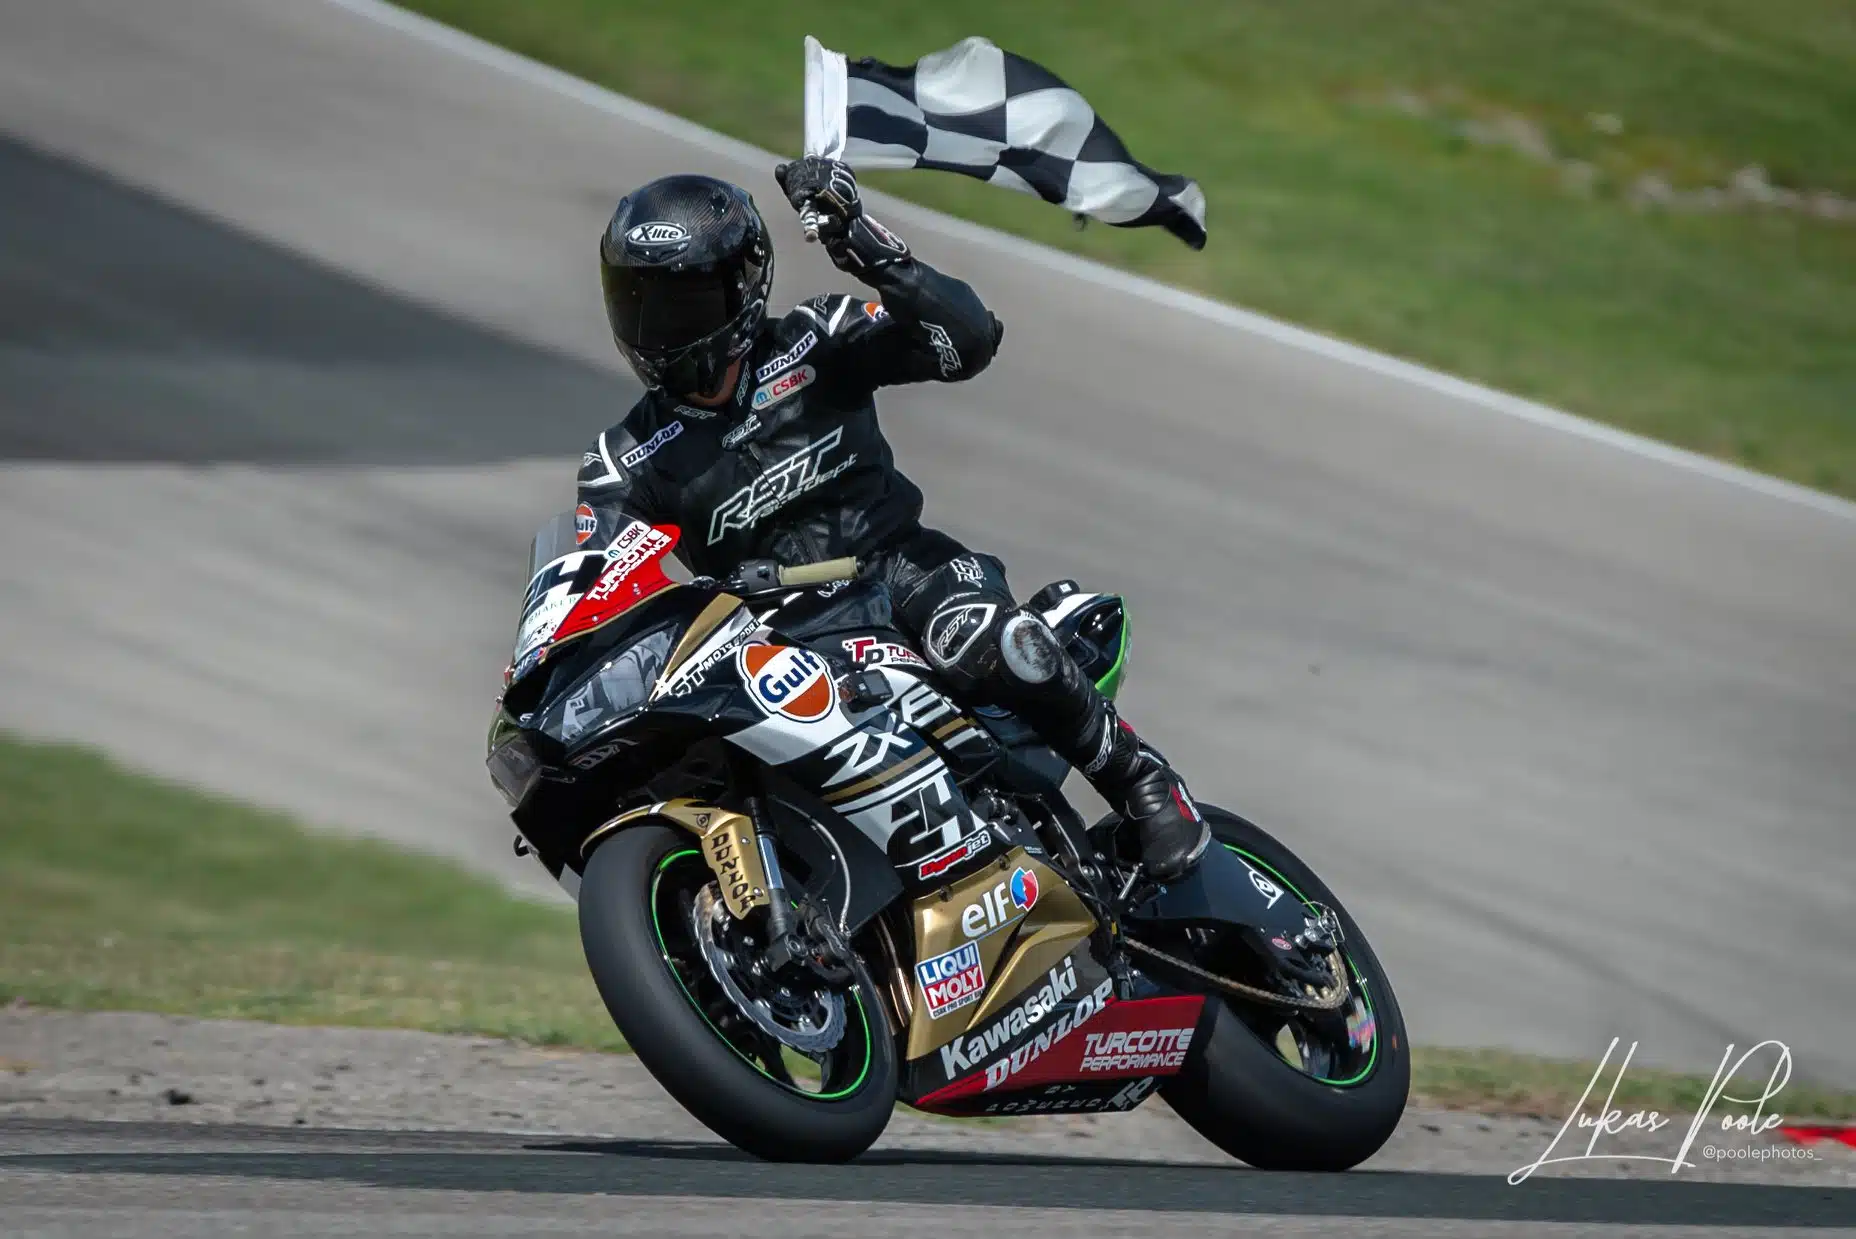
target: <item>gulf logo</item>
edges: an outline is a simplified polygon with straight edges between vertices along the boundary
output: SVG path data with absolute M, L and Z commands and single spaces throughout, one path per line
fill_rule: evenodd
M 582 503 L 576 507 L 574 514 L 575 534 L 576 545 L 583 545 L 597 532 L 597 518 L 593 509 L 588 504 Z
M 739 670 L 751 696 L 766 711 L 803 723 L 816 722 L 828 716 L 834 706 L 835 690 L 824 661 L 817 654 L 805 649 L 760 643 L 743 646 L 737 655 Z

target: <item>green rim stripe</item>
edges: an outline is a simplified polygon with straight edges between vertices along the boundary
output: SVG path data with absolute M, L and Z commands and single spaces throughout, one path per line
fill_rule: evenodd
M 1337 1087 L 1344 1087 L 1357 1084 L 1371 1074 L 1375 1067 L 1380 1039 L 1367 981 L 1349 956 L 1342 954 L 1360 987 L 1361 995 L 1369 1014 L 1374 1020 L 1374 1036 L 1368 1062 L 1357 1074 L 1344 1080 L 1336 1080 L 1310 1074 L 1311 1079 Z M 1265 861 L 1244 849 L 1225 843 L 1227 850 L 1239 855 L 1262 869 L 1292 893 L 1306 908 L 1311 902 L 1284 876 Z
M 692 1007 L 722 1043 L 765 1078 L 791 1093 L 809 1100 L 828 1101 L 840 1099 L 853 1093 L 863 1086 L 869 1072 L 871 1057 L 871 1040 L 862 991 L 856 990 L 856 1008 L 862 1025 L 865 1045 L 864 1060 L 856 1079 L 845 1088 L 829 1093 L 808 1093 L 774 1077 L 762 1064 L 746 1055 L 715 1026 L 683 981 L 674 964 L 669 958 L 658 919 L 656 896 L 658 883 L 664 871 L 673 863 L 685 857 L 700 857 L 697 849 L 684 849 L 671 853 L 662 859 L 653 878 L 651 897 L 651 914 L 661 956 Z

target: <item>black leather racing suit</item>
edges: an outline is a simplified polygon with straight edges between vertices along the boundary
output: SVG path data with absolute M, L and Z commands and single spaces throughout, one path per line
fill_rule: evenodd
M 968 552 L 954 538 L 921 526 L 922 492 L 898 468 L 878 423 L 873 394 L 880 386 L 929 380 L 958 381 L 980 373 L 992 358 L 1004 330 L 969 286 L 916 260 L 879 272 L 880 300 L 841 294 L 813 298 L 762 328 L 729 405 L 709 410 L 651 390 L 583 456 L 578 495 L 596 522 L 590 539 L 608 540 L 634 518 L 682 528 L 681 555 L 695 572 L 723 578 L 744 560 L 767 557 L 788 565 L 855 555 L 889 583 L 904 625 L 919 639 L 937 600 L 926 577 Z M 986 556 L 985 593 L 1005 610 L 1013 605 L 998 561 Z M 974 571 L 947 577 L 971 589 Z
M 578 523 L 588 542 L 604 544 L 635 519 L 682 528 L 681 554 L 696 573 L 724 578 L 745 559 L 768 558 L 790 565 L 854 555 L 890 587 L 896 619 L 957 696 L 1010 708 L 1140 827 L 1144 853 L 1162 838 L 1177 858 L 1204 847 L 1202 819 L 1175 773 L 1119 717 L 1036 615 L 1015 605 L 999 559 L 969 551 L 953 538 L 921 525 L 922 492 L 898 470 L 878 424 L 873 395 L 879 386 L 928 380 L 958 381 L 979 373 L 991 362 L 1004 330 L 969 286 L 913 258 L 862 275 L 880 294 L 875 300 L 841 294 L 814 298 L 761 328 L 729 403 L 712 410 L 651 390 L 585 453 L 578 479 Z

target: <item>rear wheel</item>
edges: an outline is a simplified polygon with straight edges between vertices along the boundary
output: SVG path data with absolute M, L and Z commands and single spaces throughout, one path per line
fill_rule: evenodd
M 1341 949 L 1349 974 L 1349 995 L 1341 1010 L 1323 1013 L 1285 1010 L 1226 996 L 1212 998 L 1218 1006 L 1210 1034 L 1184 1070 L 1163 1087 L 1161 1095 L 1191 1126 L 1227 1152 L 1260 1169 L 1328 1171 L 1348 1169 L 1374 1154 L 1397 1128 L 1409 1091 L 1409 1048 L 1400 1010 L 1383 970 L 1356 923 L 1312 870 L 1267 832 L 1236 815 L 1201 803 L 1216 840 L 1312 909 L 1319 904 L 1335 912 L 1345 933 Z
M 735 1146 L 768 1160 L 829 1162 L 854 1159 L 882 1134 L 894 1105 L 898 1080 L 894 1043 L 877 989 L 857 962 L 851 984 L 837 988 L 794 968 L 776 977 L 761 977 L 751 967 L 761 948 L 751 922 L 736 922 L 720 904 L 710 869 L 685 832 L 666 826 L 640 824 L 601 843 L 587 864 L 579 894 L 580 929 L 586 958 L 607 1009 L 641 1062 L 694 1117 Z

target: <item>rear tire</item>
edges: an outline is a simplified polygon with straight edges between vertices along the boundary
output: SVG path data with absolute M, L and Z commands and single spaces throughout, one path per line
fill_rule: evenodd
M 844 1086 L 811 1095 L 777 1080 L 725 1037 L 698 1003 L 718 1011 L 714 979 L 700 962 L 672 958 L 678 926 L 659 924 L 666 904 L 677 902 L 671 876 L 682 886 L 705 881 L 708 870 L 688 833 L 663 825 L 639 825 L 603 841 L 587 863 L 579 893 L 580 930 L 587 963 L 610 1015 L 641 1062 L 681 1105 L 717 1135 L 753 1155 L 777 1162 L 842 1162 L 857 1157 L 881 1135 L 893 1110 L 898 1086 L 894 1042 L 877 989 L 859 963 L 857 980 L 843 994 L 847 1010 L 846 1042 L 861 1049 L 862 1069 L 852 1062 Z M 687 918 L 687 899 L 678 904 Z
M 1393 990 L 1359 927 L 1317 875 L 1285 846 L 1246 819 L 1200 802 L 1216 842 L 1240 852 L 1256 867 L 1272 873 L 1294 895 L 1325 904 L 1337 912 L 1346 935 L 1342 949 L 1373 1022 L 1377 1044 L 1363 1076 L 1340 1084 L 1317 1079 L 1295 1066 L 1241 1014 L 1235 998 L 1209 998 L 1217 1009 L 1202 1051 L 1189 1057 L 1187 1068 L 1161 1088 L 1161 1096 L 1198 1132 L 1230 1154 L 1259 1169 L 1313 1171 L 1347 1170 L 1376 1153 L 1398 1126 L 1409 1093 L 1409 1043 Z

